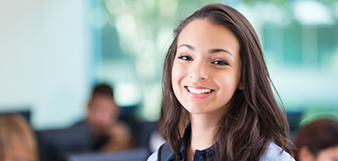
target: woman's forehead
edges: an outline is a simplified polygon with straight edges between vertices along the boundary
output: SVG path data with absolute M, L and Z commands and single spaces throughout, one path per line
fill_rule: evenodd
M 206 18 L 203 19 L 197 19 L 190 22 L 183 28 L 179 36 L 178 35 L 177 46 L 178 48 L 183 47 L 183 48 L 188 47 L 192 47 L 188 49 L 191 49 L 204 47 L 207 49 L 201 49 L 204 50 L 217 49 L 221 48 L 225 48 L 231 52 L 232 53 L 237 53 L 239 50 L 239 43 L 236 36 L 233 34 L 231 30 L 224 26 L 212 23 Z

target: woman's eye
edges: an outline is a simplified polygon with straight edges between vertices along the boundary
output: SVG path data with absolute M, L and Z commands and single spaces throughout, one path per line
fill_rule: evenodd
M 229 65 L 226 61 L 222 60 L 215 60 L 217 61 L 213 61 L 212 64 L 223 66 L 224 65 Z
M 184 60 L 189 61 L 193 60 L 192 57 L 183 55 L 181 56 L 180 56 L 177 58 Z

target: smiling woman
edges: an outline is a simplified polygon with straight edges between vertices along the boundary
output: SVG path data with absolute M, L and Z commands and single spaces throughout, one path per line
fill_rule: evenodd
M 217 25 L 210 23 L 208 18 L 198 19 L 190 23 L 183 29 L 178 38 L 178 47 L 173 66 L 172 79 L 174 92 L 180 103 L 191 113 L 196 113 L 206 112 L 211 114 L 205 116 L 211 118 L 220 117 L 225 114 L 225 113 L 228 108 L 222 108 L 228 103 L 238 86 L 240 77 L 241 61 L 239 55 L 239 44 L 235 35 L 228 29 L 220 25 Z M 189 120 L 192 122 L 195 120 Z
M 294 160 L 288 138 L 288 124 L 285 115 L 278 105 L 274 97 L 270 79 L 258 38 L 253 28 L 244 16 L 231 7 L 219 4 L 205 6 L 183 21 L 176 30 L 174 40 L 169 49 L 165 60 L 162 79 L 164 87 L 163 96 L 163 105 L 165 121 L 163 132 L 169 143 L 163 145 L 158 152 L 149 157 L 148 161 L 157 160 L 205 160 L 209 161 L 218 160 L 236 161 L 241 160 L 259 160 L 263 161 L 272 160 Z M 179 131 L 184 131 L 183 137 Z M 185 131 L 180 128 L 185 126 Z

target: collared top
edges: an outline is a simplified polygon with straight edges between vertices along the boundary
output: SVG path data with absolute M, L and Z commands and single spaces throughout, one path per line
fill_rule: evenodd
M 193 161 L 214 161 L 215 151 L 215 144 L 212 145 L 212 146 L 206 149 L 202 150 L 195 150 L 194 157 L 193 156 Z M 191 133 L 191 124 L 189 124 L 185 130 L 182 140 L 181 149 L 180 147 L 179 161 L 185 161 L 186 153 L 187 155 L 187 149 L 188 143 L 190 139 Z
M 290 154 L 286 152 L 281 148 L 273 142 L 271 142 L 263 155 L 260 159 L 259 161 L 295 161 L 294 159 Z M 206 149 L 202 150 L 195 150 L 195 155 L 194 153 L 193 161 L 214 161 L 215 155 L 215 144 L 212 145 L 212 146 Z M 184 134 L 182 138 L 182 142 L 180 150 L 179 159 L 179 161 L 185 161 L 185 159 L 187 151 L 187 145 L 190 139 L 191 133 L 191 125 L 189 124 L 185 130 Z M 147 161 L 157 161 L 158 152 L 155 152 L 149 157 Z M 167 156 L 169 157 L 165 160 L 168 161 L 172 161 L 174 157 Z

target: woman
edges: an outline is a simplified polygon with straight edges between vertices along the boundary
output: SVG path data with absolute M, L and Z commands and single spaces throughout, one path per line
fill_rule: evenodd
M 245 17 L 233 8 L 220 4 L 212 4 L 202 8 L 183 21 L 176 30 L 174 40 L 169 49 L 164 63 L 163 78 L 164 89 L 163 94 L 163 104 L 165 116 L 165 121 L 163 132 L 169 143 L 161 147 L 158 153 L 154 153 L 148 160 L 213 160 L 217 161 L 276 160 L 294 160 L 291 155 L 292 151 L 288 144 L 288 125 L 285 114 L 280 109 L 274 97 L 271 87 L 271 82 L 258 38 L 253 28 Z M 180 134 L 181 123 L 187 126 L 182 138 Z M 162 155 L 169 151 L 168 156 Z

